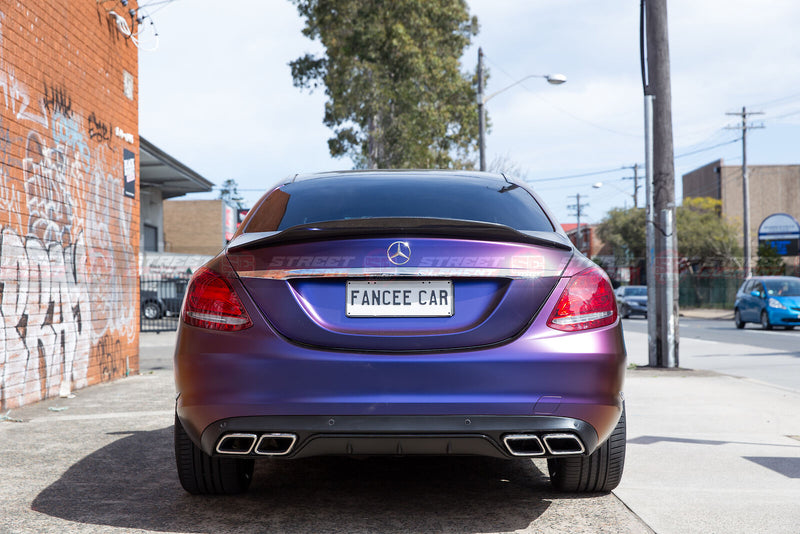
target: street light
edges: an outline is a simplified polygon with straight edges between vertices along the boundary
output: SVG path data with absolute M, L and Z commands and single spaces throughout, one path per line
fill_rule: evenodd
M 634 201 L 634 206 L 636 209 L 636 193 L 630 193 L 615 185 L 611 183 L 597 182 L 591 186 L 595 189 L 599 189 L 605 186 L 610 186 L 619 191 L 627 195 L 632 197 Z M 627 202 L 626 204 L 626 210 L 627 208 Z
M 531 78 L 544 78 L 549 83 L 553 85 L 561 85 L 567 81 L 566 75 L 560 74 L 536 75 L 528 75 L 513 83 L 487 96 L 484 96 L 483 87 L 483 55 L 482 48 L 478 49 L 478 103 L 479 125 L 479 140 L 480 168 L 481 172 L 486 170 L 485 152 L 485 116 L 484 105 L 491 99 L 501 93 Z

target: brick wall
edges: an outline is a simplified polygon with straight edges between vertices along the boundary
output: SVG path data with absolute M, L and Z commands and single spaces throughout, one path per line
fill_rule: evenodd
M 175 200 L 164 202 L 164 252 L 213 255 L 219 253 L 223 246 L 223 200 L 198 200 L 194 201 Z
M 137 262 L 139 240 L 137 48 L 119 32 L 106 10 L 123 8 L 119 2 L 87 0 L 9 0 L 0 2 L 0 299 L 0 403 L 5 410 L 138 371 L 138 295 Z M 129 178 L 137 177 L 126 197 L 125 167 Z M 126 9 L 137 8 L 134 1 Z

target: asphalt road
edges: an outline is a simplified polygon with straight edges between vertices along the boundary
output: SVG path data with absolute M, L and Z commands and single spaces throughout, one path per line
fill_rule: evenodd
M 786 330 L 777 328 L 769 331 L 760 329 L 758 325 L 747 325 L 745 329 L 737 329 L 732 320 L 719 320 L 680 318 L 679 335 L 684 342 L 679 345 L 679 364 L 682 368 L 714 371 L 731 375 L 748 378 L 790 389 L 800 391 L 800 330 Z M 628 358 L 630 362 L 639 365 L 647 364 L 647 321 L 640 318 L 623 319 L 623 326 L 628 347 Z

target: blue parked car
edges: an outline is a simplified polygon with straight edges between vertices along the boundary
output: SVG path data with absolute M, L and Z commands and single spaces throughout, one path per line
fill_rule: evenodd
M 787 276 L 761 276 L 750 278 L 743 283 L 738 292 L 735 303 L 734 316 L 736 327 L 740 329 L 744 327 L 747 322 L 760 323 L 762 329 L 768 330 L 777 325 L 792 329 L 800 323 L 800 278 Z

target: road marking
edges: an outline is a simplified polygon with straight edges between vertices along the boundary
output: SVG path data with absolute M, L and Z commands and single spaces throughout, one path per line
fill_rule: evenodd
M 747 329 L 747 331 L 760 333 L 762 335 L 767 336 L 790 336 L 797 337 L 798 335 L 797 333 L 790 331 L 785 331 L 781 332 L 772 330 L 773 331 L 769 331 L 758 329 Z

